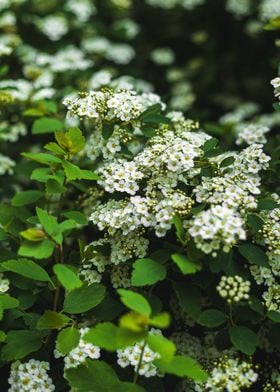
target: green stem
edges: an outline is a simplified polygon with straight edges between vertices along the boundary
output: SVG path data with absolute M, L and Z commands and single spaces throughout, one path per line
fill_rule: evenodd
M 142 362 L 145 348 L 147 343 L 146 340 L 144 340 L 140 356 L 136 371 L 134 375 L 133 382 L 135 384 L 136 384 L 138 380 L 139 372 Z

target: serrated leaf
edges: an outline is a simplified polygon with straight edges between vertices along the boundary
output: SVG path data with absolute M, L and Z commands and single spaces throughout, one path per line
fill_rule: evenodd
M 89 286 L 85 286 L 76 289 L 68 293 L 64 301 L 63 310 L 67 313 L 74 314 L 78 314 L 83 313 L 93 308 L 99 304 L 103 299 L 105 295 L 105 287 L 100 284 L 93 284 Z
M 150 348 L 151 349 L 155 352 L 159 353 L 164 360 L 168 362 L 171 361 L 174 356 L 176 351 L 176 347 L 174 343 L 163 336 L 158 334 L 150 333 L 149 333 L 147 337 L 147 343 Z
M 34 203 L 35 202 L 40 199 L 43 195 L 42 192 L 34 190 L 29 190 L 27 191 L 22 191 L 18 193 L 12 198 L 11 202 L 12 206 L 18 207 Z
M 52 255 L 55 248 L 55 244 L 52 241 L 48 240 L 43 240 L 45 241 L 35 242 L 24 241 L 20 247 L 18 253 L 20 256 L 27 257 L 32 257 L 36 259 L 41 259 L 48 258 Z
M 74 271 L 64 264 L 55 264 L 53 268 L 55 274 L 57 278 L 63 287 L 69 291 L 80 287 L 82 286 L 82 282 Z
M 202 368 L 195 360 L 187 356 L 184 355 L 180 356 L 174 356 L 172 360 L 168 362 L 163 359 L 157 360 L 155 361 L 155 365 L 162 371 L 165 373 L 169 373 L 175 375 L 179 377 L 188 377 L 195 381 L 204 382 L 207 380 L 208 376 L 206 372 Z
M 57 156 L 45 153 L 22 153 L 22 155 L 26 158 L 37 162 L 43 164 L 49 165 L 62 163 L 62 160 L 59 158 Z
M 190 274 L 194 274 L 200 270 L 201 269 L 201 265 L 197 263 L 195 263 L 189 260 L 186 256 L 177 253 L 171 255 L 171 258 L 175 263 L 184 275 Z
M 85 139 L 83 135 L 81 130 L 78 128 L 71 128 L 66 132 L 57 132 L 55 133 L 55 137 L 60 147 L 64 150 L 71 154 L 76 154 L 83 150 L 83 149 L 85 145 Z
M 242 326 L 235 326 L 230 329 L 230 338 L 232 343 L 235 347 L 236 348 L 242 352 L 248 355 L 253 355 L 256 349 L 258 342 L 258 338 L 256 334 L 250 329 L 246 327 Z
M 146 299 L 140 294 L 134 292 L 130 290 L 120 289 L 116 290 L 121 297 L 121 300 L 125 306 L 126 306 L 130 309 L 140 314 L 150 317 L 150 316 L 152 312 L 150 305 Z
M 64 125 L 62 121 L 52 118 L 43 117 L 35 121 L 32 127 L 32 134 L 39 134 L 52 133 L 63 129 Z
M 42 316 L 39 319 L 37 323 L 37 329 L 60 329 L 67 325 L 70 321 L 71 320 L 68 316 L 64 315 L 64 314 L 49 310 L 46 310 Z
M 95 391 L 104 392 L 146 392 L 143 388 L 138 385 L 127 382 L 121 382 L 118 378 L 115 372 L 112 367 L 105 362 L 97 360 L 93 361 L 87 360 L 85 363 L 77 367 L 68 369 L 65 372 L 65 376 L 68 381 L 70 386 L 78 392 L 97 392 Z
M 265 267 L 269 267 L 268 257 L 267 256 L 263 250 L 259 247 L 255 245 L 251 244 L 242 244 L 244 245 L 240 245 L 238 249 L 241 255 L 251 263 L 254 264 Z
M 209 327 L 216 327 L 223 324 L 227 321 L 228 318 L 226 314 L 218 310 L 214 309 L 209 309 L 200 313 L 199 317 L 197 318 L 197 322 L 201 325 Z
M 17 330 L 15 331 L 9 331 L 6 338 L 5 344 L 2 349 L 2 353 L 1 356 L 3 360 L 9 361 L 21 359 L 31 353 L 39 350 L 42 344 L 41 340 L 39 336 L 35 331 L 23 330 Z
M 51 281 L 51 280 L 48 274 L 43 268 L 33 261 L 32 260 L 24 259 L 20 259 L 16 260 L 11 260 L 1 263 L 1 266 L 7 271 L 13 272 L 20 275 L 30 279 L 46 282 Z
M 78 330 L 76 328 L 72 327 L 68 327 L 59 332 L 56 342 L 56 348 L 61 354 L 66 355 L 79 344 L 80 338 L 80 334 Z
M 166 267 L 155 261 L 151 259 L 140 259 L 135 261 L 133 265 L 133 269 L 131 281 L 133 286 L 139 286 L 152 285 L 160 281 L 165 279 L 166 275 Z

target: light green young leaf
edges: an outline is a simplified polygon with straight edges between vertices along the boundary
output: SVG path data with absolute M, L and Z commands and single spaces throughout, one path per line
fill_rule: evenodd
M 70 291 L 74 289 L 78 288 L 82 286 L 82 282 L 74 271 L 64 264 L 55 264 L 53 268 L 55 274 L 57 278 L 61 284 L 64 288 Z
M 150 316 L 152 312 L 150 305 L 146 299 L 140 294 L 134 292 L 130 290 L 120 289 L 116 290 L 121 297 L 121 300 L 125 306 L 132 310 L 148 317 L 150 317 Z

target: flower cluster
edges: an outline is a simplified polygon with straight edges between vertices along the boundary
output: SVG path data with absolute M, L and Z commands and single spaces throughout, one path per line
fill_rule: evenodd
M 139 375 L 149 378 L 161 374 L 157 368 L 152 362 L 160 358 L 160 354 L 155 352 L 143 341 L 142 342 L 137 343 L 132 346 L 126 347 L 125 349 L 121 349 L 117 350 L 117 362 L 120 366 L 124 368 L 128 366 L 133 366 L 135 372 L 138 371 Z M 161 331 L 156 329 L 151 329 L 149 333 L 154 334 L 161 334 Z M 142 358 L 141 363 L 139 368 L 140 357 Z
M 269 132 L 269 128 L 265 126 L 256 124 L 250 124 L 246 126 L 242 125 L 237 126 L 237 135 L 236 144 L 239 145 L 243 143 L 245 143 L 249 145 L 256 144 L 265 144 L 267 141 L 265 134 Z
M 235 302 L 239 302 L 243 300 L 248 300 L 249 298 L 250 287 L 251 285 L 250 281 L 244 279 L 237 275 L 235 276 L 222 276 L 219 285 L 217 286 L 217 290 L 219 294 L 222 298 L 226 299 L 229 304 Z
M 166 9 L 170 9 L 175 7 L 179 5 L 183 7 L 188 10 L 192 10 L 193 9 L 197 6 L 203 4 L 205 0 L 146 0 L 147 3 L 155 7 L 160 7 Z
M 0 155 L 0 175 L 8 174 L 11 175 L 13 174 L 13 169 L 16 164 L 15 161 L 14 161 L 8 157 L 1 154 Z
M 225 206 L 213 206 L 209 209 L 198 214 L 193 221 L 187 223 L 186 227 L 190 226 L 188 232 L 194 240 L 197 247 L 205 253 L 212 253 L 214 257 L 218 249 L 222 248 L 224 252 L 229 252 L 233 245 L 234 245 L 240 240 L 246 239 L 246 233 L 244 227 L 244 223 L 239 213 L 235 211 L 235 210 L 224 205 Z
M 21 392 L 26 391 L 51 392 L 55 390 L 55 387 L 51 379 L 48 374 L 50 367 L 48 362 L 41 361 L 33 359 L 28 360 L 30 361 L 23 363 L 18 362 L 20 361 L 14 362 L 11 366 L 11 371 L 10 376 L 8 381 L 10 385 L 9 392 Z
M 3 273 L 0 273 L 0 294 L 3 293 L 7 292 L 9 289 L 10 281 L 8 279 L 4 278 L 4 277 Z
M 91 344 L 83 340 L 83 336 L 89 331 L 89 328 L 84 328 L 79 330 L 80 334 L 80 340 L 77 346 L 70 351 L 71 352 L 64 357 L 65 369 L 74 368 L 85 362 L 87 358 L 94 359 L 98 359 L 100 356 L 100 348 Z M 63 357 L 63 353 L 60 353 L 58 349 L 55 349 L 54 354 L 55 358 Z
M 275 97 L 280 97 L 280 77 L 277 77 L 272 80 L 271 79 L 271 83 L 274 88 L 274 93 Z
M 200 392 L 225 392 L 223 391 L 232 392 L 237 392 L 241 391 L 245 388 L 249 388 L 257 381 L 258 375 L 254 370 L 251 363 L 232 358 L 225 357 L 217 362 L 214 367 L 210 374 L 209 378 L 205 384 L 196 383 L 195 391 Z
M 65 98 L 64 103 L 70 114 L 82 118 L 87 118 L 104 121 L 119 120 L 124 123 L 137 119 L 140 115 L 147 107 L 152 105 L 155 102 L 150 102 L 153 97 L 144 95 L 138 95 L 134 90 L 119 90 L 115 91 L 107 88 L 104 88 L 99 91 L 92 91 L 88 93 L 81 93 L 77 96 Z

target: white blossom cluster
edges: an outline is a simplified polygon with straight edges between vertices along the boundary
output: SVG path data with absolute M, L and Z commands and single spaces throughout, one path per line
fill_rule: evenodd
M 187 227 L 191 226 L 188 230 L 198 249 L 200 249 L 207 254 L 212 253 L 214 257 L 218 249 L 222 248 L 224 252 L 229 252 L 233 245 L 234 245 L 240 240 L 246 239 L 246 233 L 244 227 L 244 221 L 237 211 L 224 205 L 220 206 L 211 206 L 209 210 L 203 211 L 196 216 L 193 221 L 187 223 Z
M 63 102 L 70 114 L 83 118 L 97 119 L 109 121 L 113 119 L 117 119 L 123 122 L 128 122 L 139 117 L 141 113 L 145 110 L 145 105 L 144 98 L 136 94 L 136 92 L 129 90 L 122 90 L 114 92 L 112 89 L 102 89 L 99 91 L 92 91 L 88 93 L 82 93 L 76 97 L 65 98 Z
M 247 280 L 244 280 L 241 276 L 235 275 L 237 276 L 227 276 L 223 275 L 217 287 L 217 291 L 222 298 L 226 299 L 229 304 L 236 302 L 236 303 L 245 300 L 249 300 L 249 295 L 251 283 Z
M 278 0 L 262 0 L 261 5 L 260 3 L 259 10 L 260 18 L 265 21 L 269 21 L 280 16 L 280 4 Z
M 265 222 L 261 230 L 263 244 L 267 247 L 267 254 L 269 263 L 268 267 L 254 265 L 249 268 L 257 284 L 264 284 L 268 289 L 263 293 L 263 297 L 265 304 L 268 309 L 280 312 L 280 285 L 278 281 L 280 274 L 280 208 L 276 208 L 261 215 Z
M 16 164 L 17 163 L 8 157 L 1 154 L 0 155 L 0 175 L 8 174 L 11 175 L 13 174 L 13 169 Z
M 40 67 L 48 67 L 52 72 L 57 73 L 62 73 L 62 72 L 79 70 L 82 71 L 87 69 L 93 65 L 93 61 L 86 58 L 84 53 L 78 48 L 72 45 L 70 45 L 60 50 L 56 53 L 51 55 L 45 53 L 41 53 L 36 56 L 36 64 Z
M 237 360 L 239 359 L 225 357 L 218 361 L 213 369 L 210 374 L 210 376 L 205 384 L 197 383 L 196 382 L 195 389 L 196 392 L 239 392 L 245 389 L 250 387 L 257 381 L 258 375 L 254 370 L 252 364 L 248 362 Z
M 280 100 L 280 77 L 277 77 L 272 80 L 271 79 L 271 83 L 274 88 L 274 93 L 275 97 L 279 98 Z
M 10 282 L 9 281 L 6 277 L 5 279 L 3 273 L 0 273 L 0 294 L 3 293 L 7 292 L 9 289 Z
M 188 10 L 192 10 L 197 6 L 203 4 L 205 0 L 146 0 L 147 3 L 152 6 L 167 9 L 171 9 L 179 5 L 183 7 Z
M 265 144 L 267 141 L 265 134 L 269 132 L 271 130 L 266 126 L 255 124 L 249 124 L 245 126 L 244 125 L 246 124 L 241 124 L 236 127 L 237 135 L 236 144 L 239 145 L 243 143 L 245 143 L 249 145 L 256 144 Z
M 102 275 L 105 271 L 107 266 L 113 266 L 112 277 L 113 284 L 117 287 L 122 285 L 122 280 L 126 287 L 130 286 L 127 268 L 121 264 L 132 258 L 142 258 L 146 256 L 149 243 L 148 239 L 144 238 L 138 231 L 131 231 L 124 237 L 120 232 L 116 232 L 114 236 L 94 241 L 85 247 L 85 255 L 82 266 L 80 270 L 80 276 L 89 284 L 101 282 Z M 102 252 L 104 247 L 109 248 L 109 252 L 106 253 Z M 115 268 L 119 265 L 119 268 Z
M 44 18 L 40 19 L 36 22 L 36 24 L 41 31 L 52 41 L 59 41 L 68 31 L 68 26 L 67 21 L 64 16 L 56 15 L 49 15 Z
M 161 47 L 163 48 L 158 48 L 154 49 L 151 53 L 151 58 L 156 64 L 161 65 L 170 65 L 174 62 L 175 58 L 174 52 L 169 48 L 167 47 Z
M 66 4 L 66 10 L 72 12 L 75 16 L 79 22 L 83 23 L 88 21 L 92 15 L 95 15 L 97 11 L 93 1 L 87 0 L 81 0 L 78 2 L 74 0 L 68 0 Z
M 8 380 L 10 387 L 7 392 L 29 392 L 34 391 L 43 392 L 51 392 L 55 390 L 55 387 L 51 379 L 48 374 L 50 367 L 48 362 L 31 359 L 29 361 L 24 363 L 20 363 L 19 361 L 15 362 L 11 365 L 11 369 L 10 376 Z
M 183 224 L 199 249 L 206 253 L 216 254 L 217 250 L 221 248 L 227 252 L 240 240 L 246 239 L 245 224 L 247 210 L 257 208 L 256 195 L 260 194 L 260 171 L 267 169 L 270 158 L 263 153 L 261 144 L 252 144 L 238 154 L 234 152 L 208 159 L 212 164 L 219 166 L 224 159 L 232 157 L 233 160 L 225 169 L 221 168 L 214 177 L 201 177 L 200 184 L 194 187 L 193 194 L 188 194 L 177 188 L 182 184 L 189 186 L 197 183 L 196 176 L 200 174 L 200 169 L 195 167 L 197 161 L 203 159 L 203 145 L 210 137 L 205 133 L 197 131 L 197 125 L 184 117 L 180 112 L 172 112 L 166 115 L 171 119 L 171 125 L 160 125 L 153 136 L 141 149 L 136 151 L 132 159 L 121 154 L 121 143 L 133 139 L 120 125 L 114 126 L 112 136 L 104 141 L 101 126 L 97 127 L 91 143 L 91 137 L 86 148 L 87 155 L 94 161 L 102 151 L 105 160 L 98 170 L 100 176 L 99 185 L 108 193 L 120 193 L 124 195 L 122 199 L 116 200 L 112 198 L 105 204 L 99 204 L 89 218 L 101 231 L 105 230 L 111 237 L 121 232 L 125 237 L 128 233 L 141 230 L 153 229 L 158 237 L 163 237 L 172 226 L 174 216 L 179 215 L 183 220 Z M 70 112 L 79 116 L 92 119 L 95 124 L 106 119 L 107 121 L 126 120 L 141 130 L 138 117 L 145 108 L 143 103 L 145 94 L 140 95 L 130 90 L 115 92 L 109 88 L 68 99 L 64 101 Z M 191 219 L 185 220 L 194 204 L 193 195 L 198 203 L 207 203 L 208 208 L 196 215 Z M 158 102 L 158 96 L 151 101 Z M 124 118 L 123 111 L 127 108 Z
M 123 65 L 130 63 L 133 58 L 134 58 L 135 54 L 133 47 L 128 44 L 124 43 L 112 43 L 106 38 L 102 36 L 86 38 L 82 41 L 82 47 L 87 53 L 100 55 L 116 64 Z
M 133 365 L 135 373 L 138 369 L 138 374 L 147 378 L 155 376 L 161 374 L 153 362 L 161 357 L 159 353 L 155 352 L 143 341 L 137 343 L 132 346 L 126 347 L 125 349 L 121 349 L 117 350 L 117 363 L 123 368 Z M 162 335 L 161 331 L 156 329 L 151 329 L 149 333 L 152 334 L 157 334 Z M 139 363 L 141 356 L 142 358 L 140 368 Z M 143 354 L 141 354 L 143 350 Z
M 253 115 L 257 112 L 259 108 L 257 104 L 253 102 L 245 102 L 237 106 L 235 110 L 224 115 L 220 118 L 220 123 L 224 125 L 239 123 L 245 119 L 252 116 Z
M 17 122 L 17 123 L 10 125 L 7 121 L 4 121 L 0 122 L 0 140 L 8 141 L 11 142 L 17 142 L 20 136 L 25 136 L 27 132 L 27 130 L 25 124 L 21 122 Z
M 83 328 L 79 330 L 80 334 L 80 340 L 77 346 L 70 351 L 71 352 L 64 357 L 65 369 L 74 368 L 85 362 L 87 358 L 94 359 L 98 359 L 100 356 L 100 348 L 94 345 L 83 340 L 83 336 L 89 331 L 89 328 Z M 63 354 L 56 349 L 55 348 L 54 353 L 55 358 L 63 357 Z
M 233 14 L 237 17 L 243 17 L 251 13 L 251 0 L 237 0 L 239 1 L 233 0 L 227 0 L 226 6 L 226 10 L 231 13 Z
M 29 100 L 34 101 L 51 98 L 54 96 L 55 92 L 54 88 L 51 87 L 53 80 L 52 75 L 48 73 L 42 73 L 42 75 L 37 78 L 33 83 L 25 79 L 10 80 L 6 79 L 7 80 L 0 81 L 0 89 L 4 89 L 11 94 L 14 99 L 20 101 L 25 101 Z

